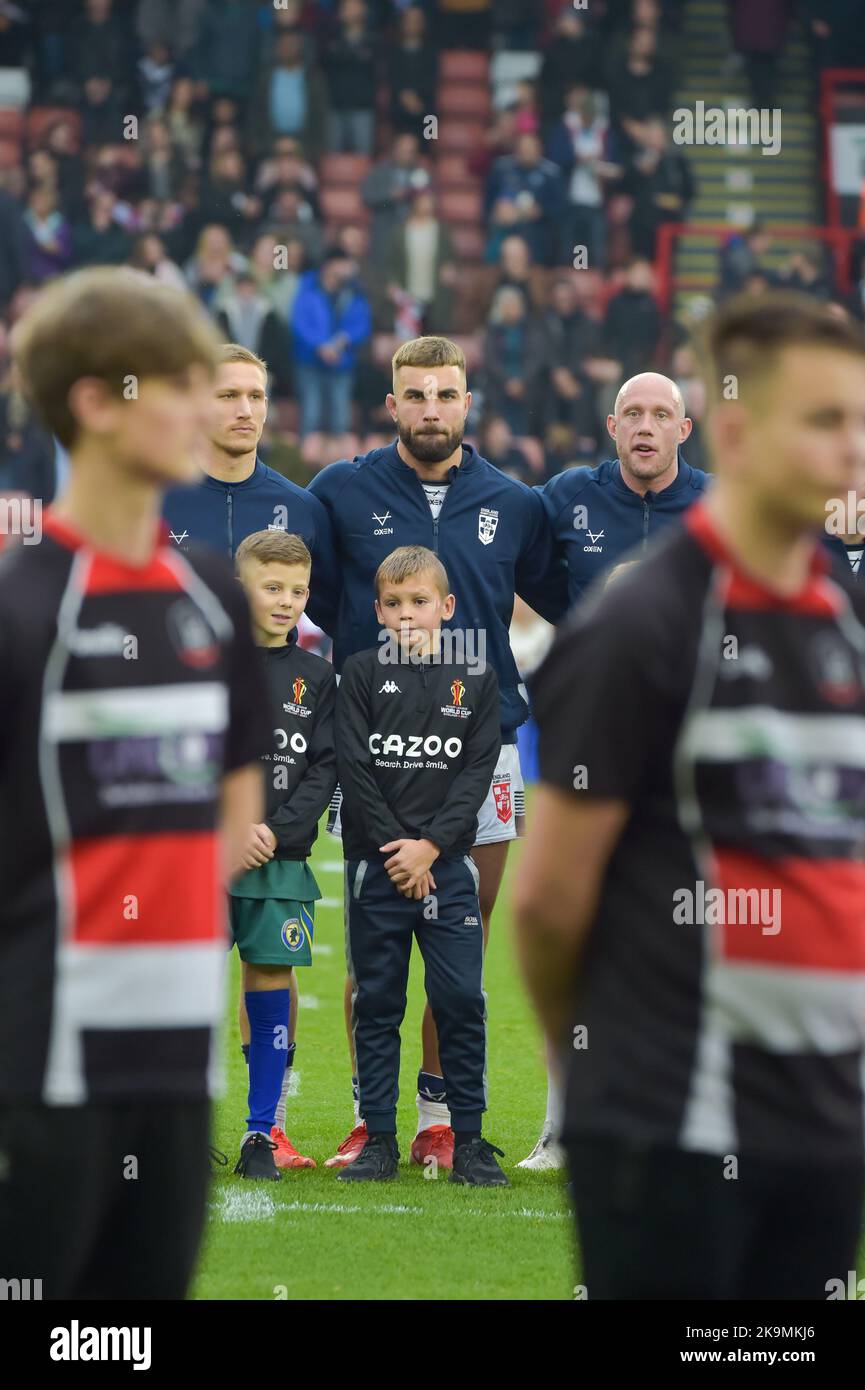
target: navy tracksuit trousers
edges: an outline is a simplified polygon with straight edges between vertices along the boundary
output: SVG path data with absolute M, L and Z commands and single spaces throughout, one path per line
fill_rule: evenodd
M 437 887 L 429 899 L 409 900 L 393 886 L 384 867 L 384 855 L 346 862 L 347 962 L 353 985 L 353 1020 L 361 1114 L 371 1132 L 396 1132 L 401 1024 L 404 1016 L 412 941 L 416 938 L 425 964 L 425 987 L 438 1032 L 441 1062 L 453 1130 L 479 1132 L 486 1103 L 486 1009 L 482 983 L 483 941 L 476 866 L 468 856 L 436 859 L 431 869 Z

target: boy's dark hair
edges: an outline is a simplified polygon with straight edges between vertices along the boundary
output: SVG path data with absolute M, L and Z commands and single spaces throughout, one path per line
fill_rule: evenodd
M 375 592 L 378 599 L 384 583 L 399 584 L 422 573 L 429 573 L 443 598 L 450 593 L 447 573 L 440 559 L 432 550 L 420 545 L 401 546 L 390 553 L 380 564 L 375 574 Z
M 763 386 L 777 367 L 779 357 L 785 349 L 801 346 L 846 352 L 865 359 L 865 336 L 859 324 L 852 319 L 841 317 L 826 304 L 807 295 L 773 290 L 759 296 L 737 295 L 729 300 L 706 320 L 694 338 L 710 408 L 725 399 L 741 399 Z M 728 393 L 735 386 L 735 398 Z
M 250 534 L 239 544 L 235 557 L 236 571 L 239 575 L 243 563 L 248 560 L 255 560 L 262 564 L 279 563 L 290 565 L 302 565 L 308 569 L 311 569 L 311 553 L 300 535 L 279 530 L 264 529 Z
M 119 398 L 131 380 L 175 376 L 197 363 L 214 372 L 219 357 L 219 338 L 203 307 L 190 293 L 159 283 L 145 273 L 126 267 L 93 267 L 62 276 L 44 288 L 13 332 L 13 349 L 26 391 L 48 427 L 66 448 L 73 447 L 80 427 L 69 407 L 69 392 L 75 383 L 85 377 L 102 379 Z

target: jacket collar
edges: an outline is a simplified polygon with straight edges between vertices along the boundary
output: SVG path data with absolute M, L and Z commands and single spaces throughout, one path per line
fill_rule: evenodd
M 655 505 L 663 499 L 675 497 L 690 485 L 694 470 L 685 462 L 680 449 L 677 453 L 678 469 L 676 478 L 665 488 L 658 492 L 653 492 L 653 500 Z M 620 460 L 616 458 L 610 462 L 610 481 L 617 494 L 625 496 L 638 506 L 643 502 L 643 496 L 635 492 L 622 478 Z
M 265 478 L 266 468 L 257 456 L 254 469 L 248 478 L 236 483 L 228 483 L 206 474 L 199 486 L 220 491 L 246 489 L 251 489 L 261 485 Z
M 453 481 L 458 471 L 463 473 L 470 472 L 477 468 L 481 460 L 475 448 L 469 444 L 463 443 L 461 464 L 452 466 L 448 473 L 448 481 Z M 411 466 L 405 463 L 398 453 L 396 440 L 393 444 L 379 451 L 379 460 L 404 476 L 409 473 L 415 473 Z
M 265 660 L 276 660 L 284 657 L 298 649 L 298 636 L 297 625 L 289 633 L 285 644 L 274 647 L 259 647 L 258 649 Z

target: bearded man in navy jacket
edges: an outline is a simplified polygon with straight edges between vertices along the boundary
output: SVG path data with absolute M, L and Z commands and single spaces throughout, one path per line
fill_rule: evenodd
M 446 338 L 426 336 L 403 344 L 393 357 L 393 390 L 385 400 L 399 440 L 352 461 L 344 460 L 328 465 L 313 480 L 309 489 L 325 506 L 331 519 L 340 582 L 332 659 L 338 673 L 349 655 L 378 645 L 381 636 L 374 608 L 376 570 L 385 557 L 400 546 L 425 545 L 443 561 L 456 602 L 453 636 L 465 642 L 465 658 L 479 675 L 491 664 L 498 677 L 502 749 L 488 796 L 480 809 L 472 852 L 479 874 L 479 897 L 485 938 L 504 869 L 509 843 L 521 831 L 523 788 L 516 745 L 516 729 L 528 716 L 528 705 L 508 641 L 515 592 L 553 623 L 568 609 L 566 576 L 539 493 L 502 473 L 462 440 L 470 402 L 463 350 Z M 453 1140 L 434 1023 L 428 1008 L 423 1027 L 423 1059 L 418 1078 L 418 1133 L 412 1148 L 412 1161 L 423 1164 L 432 1156 L 443 1169 L 452 1165 Z M 343 1166 L 359 1155 L 367 1139 L 358 1109 L 355 1086 L 355 1126 L 327 1166 Z M 382 683 L 401 688 L 399 665 L 382 666 Z M 346 996 L 350 1046 L 351 987 Z

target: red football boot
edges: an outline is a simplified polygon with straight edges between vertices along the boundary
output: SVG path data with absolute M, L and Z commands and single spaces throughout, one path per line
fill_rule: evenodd
M 277 1145 L 273 1155 L 276 1167 L 280 1169 L 291 1168 L 314 1168 L 318 1165 L 312 1157 L 301 1155 L 295 1148 L 283 1130 L 274 1125 L 271 1130 L 271 1139 Z
M 340 1144 L 335 1155 L 325 1161 L 325 1166 L 330 1168 L 337 1167 L 343 1167 L 355 1160 L 365 1146 L 368 1136 L 365 1122 L 361 1121 Z
M 449 1125 L 434 1125 L 419 1131 L 411 1146 L 411 1162 L 423 1166 L 427 1158 L 433 1155 L 439 1168 L 450 1170 L 453 1166 L 454 1142 L 454 1131 Z

